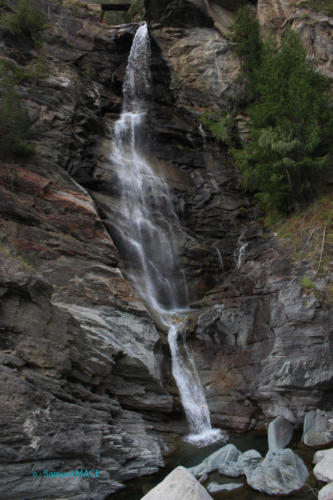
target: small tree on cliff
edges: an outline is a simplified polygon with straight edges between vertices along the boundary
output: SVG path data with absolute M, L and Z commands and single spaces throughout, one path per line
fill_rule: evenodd
M 0 61 L 0 159 L 7 159 L 14 156 L 31 154 L 35 151 L 34 147 L 27 142 L 31 135 L 30 128 L 31 122 L 26 112 L 21 106 L 19 97 L 15 91 L 13 78 L 7 73 L 6 68 Z
M 28 37 L 35 43 L 39 41 L 41 34 L 45 28 L 47 23 L 47 16 L 39 9 L 35 6 L 33 0 L 19 0 L 17 7 L 15 12 L 5 13 L 0 18 L 0 23 L 4 29 L 16 35 L 23 35 Z
M 246 5 L 237 10 L 235 21 L 231 28 L 232 34 L 232 40 L 235 52 L 241 59 L 242 63 L 243 75 L 249 91 L 251 91 L 253 84 L 253 72 L 260 65 L 261 57 L 262 43 L 260 37 L 260 27 L 253 10 L 250 6 Z
M 330 157 L 330 138 L 333 128 L 332 110 L 329 104 L 329 95 L 330 85 L 327 79 L 316 72 L 307 61 L 305 51 L 297 34 L 291 30 L 286 30 L 280 47 L 271 39 L 261 45 L 258 32 L 251 28 L 251 34 L 259 40 L 249 43 L 249 26 L 254 26 L 254 20 L 245 25 L 244 16 L 238 18 L 243 24 L 234 29 L 235 36 L 236 52 L 246 58 L 246 62 L 243 66 L 244 77 L 251 83 L 252 102 L 248 105 L 247 112 L 250 117 L 250 140 L 240 149 L 233 150 L 234 157 L 242 172 L 245 189 L 254 192 L 266 210 L 287 213 L 295 209 L 299 203 L 306 201 L 313 193 L 313 183 L 321 169 L 328 164 Z M 245 30 L 243 38 L 241 30 Z

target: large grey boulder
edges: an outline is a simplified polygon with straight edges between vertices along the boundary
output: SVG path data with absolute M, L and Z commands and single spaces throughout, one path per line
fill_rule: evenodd
M 331 482 L 319 490 L 318 496 L 318 500 L 333 500 L 333 482 Z
M 303 440 L 304 444 L 311 447 L 320 446 L 326 445 L 333 441 L 333 415 L 331 412 L 327 412 L 320 410 L 312 410 L 305 414 L 303 430 Z
M 321 450 L 315 453 L 314 458 L 314 462 L 316 465 L 313 471 L 316 478 L 321 481 L 329 482 L 333 481 L 333 448 L 326 450 Z
M 245 471 L 248 483 L 252 488 L 271 495 L 286 495 L 301 488 L 304 484 L 309 474 L 303 461 L 290 449 L 285 449 L 274 452 L 269 451 L 264 460 L 259 463 L 254 469 Z
M 181 465 L 175 469 L 160 483 L 140 500 L 212 500 L 212 498 L 205 489 L 195 478 L 190 472 L 183 467 Z
M 289 443 L 293 435 L 294 427 L 288 420 L 281 416 L 278 416 L 269 424 L 268 429 L 268 444 L 269 450 L 274 451 L 285 448 Z
M 233 477 L 237 477 L 241 475 L 242 471 L 239 467 L 237 463 L 241 453 L 233 444 L 228 444 L 210 455 L 205 459 L 198 465 L 188 469 L 194 476 L 198 477 L 201 482 L 207 478 L 207 474 L 213 471 L 218 469 L 220 473 L 229 476 Z

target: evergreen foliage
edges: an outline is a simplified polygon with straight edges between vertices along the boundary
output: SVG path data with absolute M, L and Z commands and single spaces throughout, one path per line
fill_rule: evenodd
M 247 84 L 251 86 L 252 80 L 251 75 L 254 70 L 260 63 L 262 44 L 260 38 L 260 30 L 258 21 L 255 17 L 253 9 L 250 6 L 246 5 L 237 10 L 235 21 L 232 27 L 232 40 L 235 52 L 242 60 L 243 72 Z
M 333 16 L 333 0 L 299 0 L 297 4 L 298 7 L 307 7 L 311 9 L 325 14 L 331 16 Z
M 17 7 L 15 12 L 6 13 L 1 16 L 0 23 L 4 29 L 16 35 L 20 34 L 29 37 L 34 43 L 38 42 L 44 29 L 45 29 L 47 21 L 47 16 L 39 9 L 35 6 L 33 0 L 19 0 Z
M 119 11 L 121 12 L 115 11 L 107 11 L 104 16 L 104 19 L 111 25 L 117 25 L 129 23 L 131 21 L 131 17 L 127 11 Z
M 4 71 L 4 65 L 0 63 L 0 158 L 4 160 L 14 156 L 29 155 L 35 152 L 35 148 L 27 142 L 31 136 L 30 127 L 30 119 L 20 103 L 19 97 L 15 91 L 13 78 Z
M 250 97 L 252 101 L 246 110 L 250 117 L 250 139 L 242 148 L 233 150 L 234 157 L 242 172 L 245 189 L 255 193 L 265 209 L 271 212 L 287 213 L 297 208 L 298 204 L 308 201 L 313 193 L 313 183 L 322 169 L 330 161 L 330 136 L 332 132 L 333 118 L 332 110 L 329 104 L 329 94 L 330 86 L 328 80 L 316 72 L 307 61 L 305 51 L 297 34 L 290 30 L 286 30 L 280 48 L 272 39 L 262 43 L 257 32 L 257 41 L 247 45 L 248 39 L 248 26 L 254 25 L 255 21 L 250 21 L 245 27 L 243 15 L 239 15 L 238 20 L 242 22 L 234 27 L 236 52 L 243 55 L 246 59 L 243 69 L 245 78 L 249 81 L 252 92 Z M 240 35 L 244 29 L 244 38 Z
M 132 0 L 131 2 L 131 6 L 129 10 L 129 14 L 132 20 L 139 21 L 144 20 L 145 9 L 144 6 L 144 0 Z
M 208 113 L 204 113 L 199 117 L 199 121 L 211 130 L 212 134 L 215 136 L 218 141 L 221 141 L 230 146 L 234 145 L 235 129 L 235 114 L 231 111 L 223 115 L 218 119 L 215 118 L 217 117 Z
M 38 57 L 33 59 L 25 66 L 20 66 L 15 64 L 13 60 L 0 58 L 0 80 L 6 73 L 6 78 L 11 85 L 15 85 L 24 82 L 35 84 L 40 79 L 48 76 L 49 72 L 49 69 L 47 61 L 42 55 Z

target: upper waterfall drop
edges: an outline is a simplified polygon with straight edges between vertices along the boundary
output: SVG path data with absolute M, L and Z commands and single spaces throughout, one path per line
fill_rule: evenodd
M 116 238 L 123 259 L 127 261 L 127 273 L 134 288 L 144 301 L 160 318 L 169 331 L 169 341 L 172 358 L 172 372 L 177 384 L 191 431 L 190 441 L 200 446 L 218 440 L 222 435 L 219 430 L 212 429 L 209 412 L 203 389 L 191 354 L 183 337 L 181 347 L 178 338 L 182 331 L 182 322 L 178 320 L 180 312 L 189 308 L 189 298 L 184 270 L 181 265 L 180 258 L 181 250 L 177 241 L 183 232 L 172 204 L 168 185 L 159 169 L 159 165 L 152 164 L 147 156 L 147 139 L 142 132 L 149 106 L 151 83 L 150 65 L 151 51 L 147 25 L 143 24 L 137 29 L 128 60 L 123 88 L 123 103 L 121 116 L 115 124 L 113 132 L 113 147 L 110 159 L 116 166 L 120 191 L 119 216 L 119 226 Z
M 121 220 L 121 232 L 120 239 L 124 257 L 132 266 L 129 274 L 134 287 L 147 304 L 157 311 L 166 311 L 186 307 L 187 293 L 178 257 L 179 250 L 173 233 L 181 227 L 172 205 L 168 186 L 158 170 L 158 166 L 153 167 L 147 159 L 145 154 L 147 138 L 142 136 L 142 126 L 145 119 L 148 107 L 150 84 L 150 43 L 147 26 L 142 24 L 137 30 L 129 57 L 123 88 L 124 99 L 121 115 L 114 128 L 114 142 L 111 161 L 116 164 L 121 194 L 120 214 Z

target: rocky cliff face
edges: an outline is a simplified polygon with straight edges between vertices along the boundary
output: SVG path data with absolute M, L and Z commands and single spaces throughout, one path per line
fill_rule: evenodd
M 0 272 L 1 316 L 1 447 L 2 477 L 0 487 L 0 498 L 102 498 L 118 488 L 123 480 L 155 471 L 163 462 L 162 453 L 167 447 L 155 430 L 151 415 L 160 421 L 173 410 L 173 398 L 166 392 L 161 371 L 162 345 L 159 333 L 145 309 L 121 274 L 118 253 L 101 219 L 92 197 L 66 171 L 75 172 L 80 165 L 80 176 L 86 178 L 96 165 L 98 142 L 104 134 L 103 112 L 119 105 L 119 84 L 135 27 L 112 29 L 97 24 L 96 18 L 71 16 L 71 12 L 55 3 L 40 2 L 50 17 L 52 31 L 40 50 L 47 59 L 48 74 L 33 87 L 22 85 L 17 89 L 33 121 L 34 137 L 39 152 L 29 161 L 0 164 L 1 214 Z M 35 49 L 23 39 L 2 32 L 1 37 L 1 55 L 21 65 L 35 57 Z M 50 487 L 49 480 L 41 475 L 34 478 L 33 473 L 70 471 L 78 469 L 99 469 L 101 480 L 77 477 L 73 480 L 59 480 Z M 97 75 L 94 81 L 86 73 Z
M 126 480 L 155 471 L 163 462 L 162 456 L 171 444 L 180 414 L 165 339 L 119 270 L 127 271 L 116 248 L 118 191 L 113 166 L 108 162 L 109 130 L 121 110 L 121 87 L 127 59 L 136 25 L 112 28 L 99 24 L 90 7 L 73 12 L 54 2 L 39 0 L 38 5 L 49 15 L 50 31 L 40 49 L 48 63 L 48 73 L 32 87 L 24 83 L 16 88 L 32 120 L 38 153 L 30 161 L 1 163 L 0 292 L 1 299 L 0 336 L 1 415 L 0 450 L 4 479 L 0 480 L 0 498 L 104 498 Z M 332 349 L 332 312 L 322 299 L 304 293 L 298 282 L 304 270 L 293 267 L 273 238 L 266 238 L 256 220 L 256 207 L 242 192 L 239 174 L 226 152 L 201 126 L 197 116 L 206 107 L 221 107 L 238 92 L 239 63 L 231 53 L 227 33 L 233 15 L 228 1 L 147 2 L 146 7 L 152 38 L 153 93 L 147 141 L 152 162 L 159 163 L 171 187 L 174 203 L 184 228 L 182 258 L 195 300 L 201 299 L 202 308 L 191 323 L 191 338 L 215 422 L 239 429 L 262 426 L 269 417 L 282 414 L 298 422 L 306 409 L 330 404 L 333 376 L 329 355 Z M 329 18 L 304 18 L 298 9 L 299 17 L 289 19 L 305 38 L 324 71 L 330 74 Z M 1 31 L 0 55 L 24 67 L 37 56 L 36 49 L 26 40 Z M 101 480 L 77 478 L 73 481 L 58 480 L 51 490 L 46 478 L 31 474 L 45 470 L 99 469 Z M 262 24 L 272 23 L 271 3 L 267 1 Z
M 230 239 L 232 231 L 223 218 L 224 201 L 219 196 L 226 196 L 231 185 L 235 189 L 239 180 L 237 171 L 231 166 L 233 174 L 228 185 L 219 185 L 217 198 L 222 217 L 210 226 L 199 220 L 192 228 L 206 227 L 206 242 L 226 227 L 226 234 L 222 234 L 218 247 L 223 255 L 235 256 L 227 277 L 221 277 L 221 284 L 209 292 L 203 302 L 204 306 L 193 332 L 193 346 L 208 393 L 210 407 L 216 423 L 241 429 L 260 427 L 272 416 L 281 415 L 298 424 L 302 421 L 305 410 L 318 406 L 327 408 L 331 406 L 332 373 L 330 362 L 332 347 L 332 310 L 325 295 L 305 292 L 300 285 L 301 279 L 306 272 L 311 274 L 318 287 L 323 287 L 309 262 L 293 263 L 273 235 L 263 235 L 261 227 L 251 222 L 251 211 L 247 211 L 246 217 L 242 221 L 243 206 L 232 212 L 232 225 L 239 240 Z M 239 63 L 232 53 L 228 37 L 228 25 L 232 20 L 232 14 L 225 16 L 220 3 L 208 2 L 205 5 L 214 22 L 215 28 L 199 26 L 193 16 L 191 30 L 189 23 L 180 25 L 179 17 L 158 23 L 157 17 L 151 19 L 153 36 L 170 68 L 172 86 L 176 101 L 175 106 L 193 113 L 217 106 L 223 108 L 229 97 L 234 98 L 238 91 Z M 264 35 L 272 30 L 278 37 L 289 23 L 300 35 L 310 56 L 320 70 L 330 77 L 332 68 L 330 63 L 331 42 L 329 38 L 331 19 L 287 1 L 263 0 L 258 2 L 257 13 Z M 217 179 L 228 171 L 228 162 L 224 161 L 213 175 Z M 210 201 L 201 212 L 209 213 Z M 163 19 L 163 7 L 160 3 L 160 18 Z M 192 175 L 197 169 L 193 162 L 191 166 Z M 239 199 L 234 192 L 231 196 L 234 202 Z M 210 184 L 208 191 L 214 192 Z
M 318 70 L 331 79 L 333 78 L 332 69 L 332 40 L 331 36 L 332 28 L 332 18 L 319 12 L 309 9 L 307 5 L 300 2 L 295 2 L 291 0 L 259 0 L 257 11 L 260 24 L 264 35 L 272 32 L 279 36 L 288 25 L 299 34 L 307 51 L 308 57 L 318 69 Z

